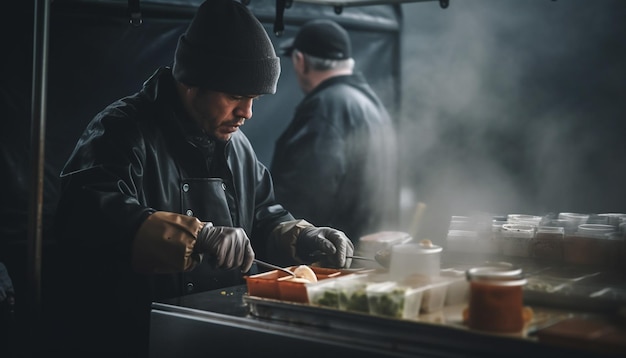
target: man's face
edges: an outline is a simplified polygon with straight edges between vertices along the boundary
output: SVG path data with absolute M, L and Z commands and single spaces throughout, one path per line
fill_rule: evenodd
M 211 135 L 220 140 L 227 141 L 238 128 L 244 124 L 245 120 L 252 118 L 252 107 L 253 101 L 260 96 L 249 96 L 235 95 L 196 88 L 192 88 L 187 92 L 190 114 L 193 119 L 197 121 L 207 134 Z

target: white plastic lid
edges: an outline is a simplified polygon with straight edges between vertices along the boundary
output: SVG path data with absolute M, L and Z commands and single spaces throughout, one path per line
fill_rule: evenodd
M 357 250 L 367 252 L 375 252 L 379 250 L 388 248 L 394 245 L 403 243 L 411 240 L 411 235 L 405 232 L 395 231 L 384 231 L 370 234 L 363 236 L 359 239 L 358 246 Z

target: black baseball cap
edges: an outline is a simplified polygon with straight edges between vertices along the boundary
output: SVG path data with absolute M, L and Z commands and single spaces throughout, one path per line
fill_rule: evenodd
M 347 31 L 336 22 L 328 19 L 316 19 L 308 22 L 303 25 L 293 40 L 281 47 L 282 56 L 290 56 L 293 50 L 296 49 L 306 54 L 320 58 L 340 60 L 351 58 L 351 42 Z

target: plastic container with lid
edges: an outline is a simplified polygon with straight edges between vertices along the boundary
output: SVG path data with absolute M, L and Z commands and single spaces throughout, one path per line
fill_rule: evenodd
M 420 307 L 420 312 L 427 313 L 436 312 L 442 310 L 445 305 L 445 301 L 451 280 L 447 277 L 441 276 L 427 276 L 420 274 L 413 274 L 398 282 L 402 285 L 423 290 L 423 294 Z
M 467 303 L 469 294 L 469 284 L 466 278 L 465 271 L 452 268 L 441 269 L 441 276 L 447 278 L 449 281 L 444 304 L 447 306 Z
M 543 261 L 557 263 L 563 261 L 563 252 L 564 228 L 556 226 L 539 226 L 536 233 L 530 244 L 530 257 Z
M 528 225 L 535 226 L 539 226 L 539 225 L 543 218 L 542 216 L 523 214 L 510 214 L 508 215 L 507 216 L 507 223 L 512 224 Z
M 609 249 L 611 234 L 616 232 L 614 226 L 605 224 L 580 224 L 576 232 L 564 236 L 563 250 L 564 262 L 571 264 L 588 265 L 604 265 L 608 264 Z
M 566 212 L 562 212 L 558 214 L 558 220 L 565 220 L 566 224 L 565 229 L 565 234 L 573 233 L 577 231 L 579 225 L 586 223 L 589 217 L 589 214 L 579 213 Z
M 492 225 L 491 239 L 492 243 L 492 254 L 502 255 L 502 226 L 507 224 L 506 217 L 502 218 L 493 218 Z
M 442 247 L 433 244 L 428 240 L 423 240 L 419 243 L 411 243 L 396 245 L 391 248 L 391 252 L 389 272 L 389 279 L 395 281 L 399 281 L 411 275 L 418 274 L 428 276 L 438 276 L 441 268 L 441 259 Z
M 467 216 L 452 216 L 450 222 L 448 230 L 467 230 L 471 231 L 475 229 L 475 225 L 472 223 L 471 219 Z
M 446 239 L 446 247 L 448 251 L 457 252 L 473 252 L 477 246 L 477 231 L 452 229 L 448 231 Z
M 536 227 L 532 225 L 522 224 L 503 224 L 500 237 L 502 254 L 506 256 L 523 257 L 528 257 L 531 239 L 534 237 Z
M 269 271 L 249 276 L 245 276 L 247 287 L 247 291 L 250 296 L 256 296 L 266 298 L 277 299 L 296 302 L 308 302 L 307 294 L 304 282 L 291 280 L 291 275 L 278 270 Z M 318 281 L 345 275 L 351 275 L 353 271 L 347 270 L 317 267 L 311 267 Z M 293 272 L 296 266 L 285 267 Z
M 306 292 L 309 304 L 316 306 L 319 306 L 339 309 L 339 295 L 336 283 L 337 279 L 329 279 L 305 284 Z
M 410 287 L 394 281 L 388 281 L 384 282 L 372 283 L 367 286 L 366 291 L 368 301 L 369 313 L 374 315 L 392 317 L 390 318 L 411 319 L 417 319 L 419 316 L 422 299 L 425 290 L 428 286 L 418 287 Z
M 354 274 L 335 279 L 335 285 L 338 295 L 338 306 L 340 310 L 368 313 L 369 311 L 366 290 L 367 286 L 370 282 L 370 278 L 368 274 Z
M 607 265 L 622 271 L 626 270 L 626 239 L 619 232 L 615 232 L 607 235 L 605 249 L 607 261 Z
M 406 243 L 412 239 L 411 235 L 405 232 L 395 231 L 382 231 L 380 232 L 372 233 L 361 237 L 358 242 L 355 249 L 355 255 L 374 258 L 378 251 L 390 249 L 394 245 Z M 362 260 L 353 260 L 351 267 L 358 268 L 370 268 L 375 269 L 381 266 L 377 263 L 372 261 Z
M 467 321 L 469 328 L 484 331 L 508 333 L 519 332 L 524 328 L 523 286 L 528 282 L 523 278 L 521 268 L 505 263 L 498 263 L 467 269 L 467 278 L 470 284 L 469 300 Z

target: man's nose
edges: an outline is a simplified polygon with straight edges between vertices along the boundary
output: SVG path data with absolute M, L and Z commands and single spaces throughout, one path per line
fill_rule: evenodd
M 236 113 L 235 113 L 237 117 L 242 117 L 246 119 L 247 119 L 251 118 L 253 113 L 252 108 L 253 104 L 253 100 L 254 99 L 250 98 L 245 100 L 240 101 L 240 102 L 236 109 Z

